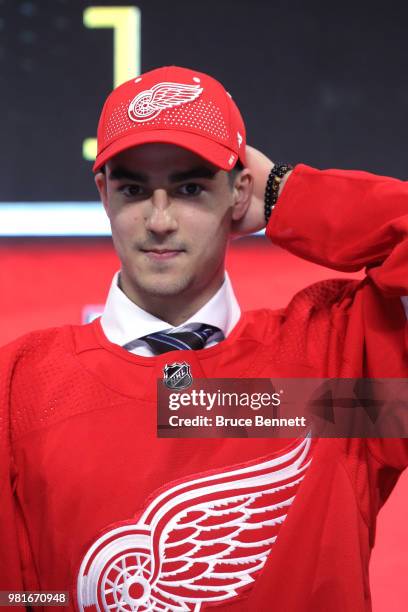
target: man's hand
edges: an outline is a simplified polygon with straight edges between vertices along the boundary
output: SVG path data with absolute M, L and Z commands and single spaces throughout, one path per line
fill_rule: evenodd
M 241 235 L 250 234 L 258 231 L 266 227 L 264 212 L 264 200 L 266 184 L 270 170 L 274 167 L 274 163 L 266 156 L 258 150 L 250 146 L 246 146 L 246 151 L 247 167 L 250 171 L 253 178 L 253 192 L 251 201 L 247 211 L 243 218 L 233 224 L 233 230 L 234 234 Z M 283 187 L 291 173 L 291 171 L 286 174 L 281 183 L 279 193 L 281 193 Z

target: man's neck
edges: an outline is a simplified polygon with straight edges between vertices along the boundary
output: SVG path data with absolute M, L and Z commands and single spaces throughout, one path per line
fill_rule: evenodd
M 118 284 L 120 288 L 127 297 L 140 308 L 159 319 L 164 321 L 174 327 L 181 325 L 194 315 L 198 311 L 215 295 L 222 285 L 224 281 L 224 270 L 222 270 L 222 274 L 215 277 L 213 282 L 209 285 L 197 296 L 191 296 L 188 291 L 176 296 L 144 296 L 132 288 L 131 284 L 126 282 L 126 278 L 122 273 L 119 275 Z

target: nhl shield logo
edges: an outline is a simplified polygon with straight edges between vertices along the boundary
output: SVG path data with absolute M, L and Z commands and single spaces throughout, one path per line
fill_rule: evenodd
M 185 362 L 175 362 L 171 364 L 166 364 L 163 370 L 164 374 L 164 383 L 168 388 L 173 389 L 184 389 L 190 386 L 193 382 L 189 364 Z

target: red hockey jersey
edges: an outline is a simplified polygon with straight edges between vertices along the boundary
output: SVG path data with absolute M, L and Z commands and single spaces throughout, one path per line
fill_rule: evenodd
M 193 377 L 407 377 L 406 319 L 399 295 L 408 295 L 408 184 L 362 172 L 331 170 L 321 171 L 299 164 L 289 179 L 266 231 L 274 242 L 305 258 L 341 271 L 368 269 L 364 281 L 326 280 L 300 291 L 285 309 L 273 311 L 266 309 L 244 313 L 228 338 L 212 348 L 146 357 L 134 355 L 106 340 L 98 320 L 87 326 L 70 326 L 31 333 L 1 350 L 0 477 L 0 590 L 70 590 L 70 610 L 198 611 L 213 607 L 219 611 L 366 612 L 371 609 L 368 575 L 369 554 L 374 543 L 376 515 L 408 462 L 407 440 L 349 439 L 290 440 L 268 439 L 158 439 L 156 435 L 156 380 L 163 377 L 164 365 L 178 359 L 189 363 Z

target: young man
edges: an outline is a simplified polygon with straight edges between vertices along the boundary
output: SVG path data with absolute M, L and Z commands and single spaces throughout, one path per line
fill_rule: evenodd
M 218 610 L 309 612 L 366 612 L 371 609 L 367 566 L 375 537 L 375 517 L 408 462 L 408 448 L 403 439 L 176 439 L 156 437 L 156 385 L 170 363 L 187 362 L 194 378 L 406 377 L 405 312 L 400 298 L 408 293 L 408 186 L 400 181 L 363 172 L 333 170 L 321 171 L 299 164 L 292 171 L 284 165 L 270 174 L 273 164 L 260 153 L 245 146 L 245 128 L 237 107 L 222 86 L 208 75 L 171 66 L 147 73 L 117 88 L 106 101 L 99 124 L 95 180 L 112 227 L 114 245 L 121 262 L 120 274 L 114 276 L 103 317 L 87 326 L 70 326 L 31 333 L 2 350 L 1 542 L 0 589 L 69 591 L 72 610 L 197 611 L 213 607 Z M 300 291 L 285 309 L 241 313 L 223 263 L 230 233 L 248 233 L 267 226 L 267 235 L 276 243 L 305 258 L 339 270 L 368 269 L 364 281 L 326 280 Z M 273 286 L 273 268 L 267 281 Z

